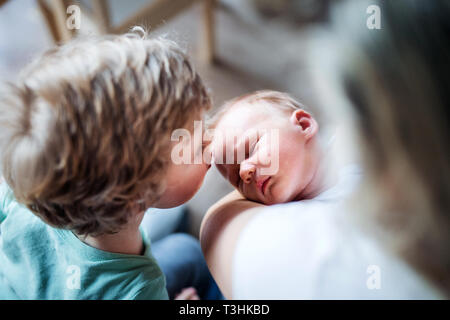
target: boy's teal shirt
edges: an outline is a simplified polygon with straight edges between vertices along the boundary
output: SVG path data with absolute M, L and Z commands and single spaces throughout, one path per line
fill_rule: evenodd
M 145 252 L 142 256 L 113 253 L 96 249 L 80 241 L 71 231 L 58 229 L 49 226 L 25 207 L 16 201 L 10 188 L 3 180 L 0 185 L 0 299 L 168 299 L 168 295 L 164 276 L 151 252 L 148 238 L 143 234 Z

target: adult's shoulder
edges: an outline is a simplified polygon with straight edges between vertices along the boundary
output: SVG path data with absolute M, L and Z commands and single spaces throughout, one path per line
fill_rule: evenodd
M 252 218 L 241 232 L 236 244 L 236 248 L 233 258 L 232 275 L 233 298 L 238 299 L 295 299 L 310 298 L 310 293 L 314 292 L 316 280 L 319 280 L 319 272 L 317 268 L 335 254 L 342 242 L 342 234 L 336 214 L 336 208 L 326 203 L 311 200 L 305 200 L 300 202 L 276 205 L 260 209 Z
M 259 210 L 242 231 L 238 240 L 233 258 L 232 277 L 233 298 L 238 299 L 418 299 L 438 298 L 439 294 L 431 288 L 426 281 L 401 259 L 382 246 L 374 237 L 366 233 L 352 217 L 354 214 L 346 203 L 333 205 L 316 201 L 303 201 L 301 202 L 272 206 Z

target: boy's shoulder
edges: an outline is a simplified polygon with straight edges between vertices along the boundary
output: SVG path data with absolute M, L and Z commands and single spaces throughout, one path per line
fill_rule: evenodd
M 13 192 L 6 183 L 0 175 L 0 223 L 4 221 L 10 212 L 14 211 L 14 207 L 20 206 L 21 205 L 17 202 L 15 200 Z
M 165 278 L 150 250 L 149 243 L 145 243 L 147 248 L 144 256 L 119 254 L 100 250 L 89 246 L 77 238 L 71 231 L 54 228 L 46 224 L 24 206 L 15 201 L 10 189 L 0 183 L 0 209 L 6 216 L 1 224 L 0 245 L 0 278 L 2 278 L 0 291 L 5 292 L 12 291 L 22 299 L 168 299 L 167 292 L 165 288 Z

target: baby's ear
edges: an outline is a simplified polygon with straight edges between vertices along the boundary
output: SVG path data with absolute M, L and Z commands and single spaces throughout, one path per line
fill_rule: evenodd
M 315 136 L 318 131 L 319 127 L 318 123 L 317 122 L 309 113 L 304 110 L 300 109 L 296 109 L 292 114 L 290 118 L 290 121 L 295 125 L 300 127 L 305 136 L 306 140 L 308 140 Z

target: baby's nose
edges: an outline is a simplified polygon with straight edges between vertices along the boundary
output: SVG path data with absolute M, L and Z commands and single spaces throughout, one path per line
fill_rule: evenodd
M 240 176 L 244 183 L 248 184 L 249 183 L 250 183 L 255 172 L 255 166 L 252 164 L 245 161 L 241 163 L 240 168 L 240 173 L 239 171 Z

